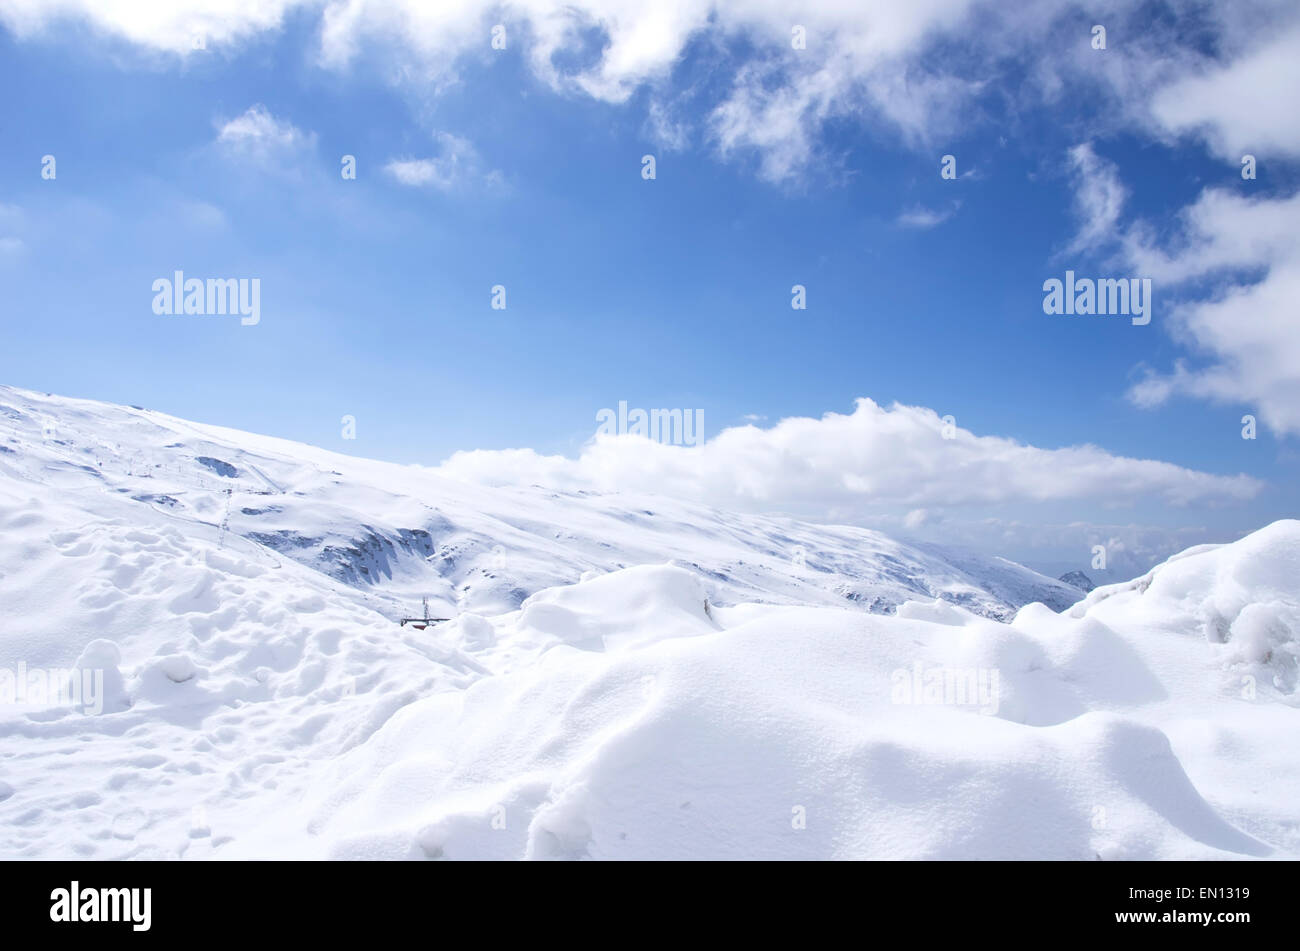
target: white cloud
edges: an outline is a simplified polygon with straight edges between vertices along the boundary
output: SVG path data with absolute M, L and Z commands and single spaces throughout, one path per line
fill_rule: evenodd
M 1278 34 L 1231 62 L 1218 63 L 1164 86 L 1152 98 L 1152 112 L 1157 121 L 1174 134 L 1200 134 L 1219 156 L 1239 161 L 1243 154 L 1300 156 L 1300 109 L 1296 108 L 1294 91 L 1300 90 L 1300 26 Z
M 163 4 L 143 4 L 119 0 L 0 0 L 0 21 L 23 37 L 69 19 L 88 22 L 97 30 L 155 51 L 188 54 L 193 35 L 204 34 L 211 45 L 232 44 L 280 27 L 289 11 L 320 9 L 320 63 L 331 68 L 345 68 L 370 46 L 381 49 L 379 60 L 393 81 L 436 89 L 453 80 L 461 56 L 490 56 L 490 29 L 496 22 L 506 25 L 509 49 L 521 49 L 535 75 L 558 90 L 577 92 L 611 103 L 625 102 L 639 87 L 664 85 L 690 43 L 703 35 L 721 43 L 744 38 L 762 53 L 763 69 L 741 67 L 725 100 L 713 106 L 712 141 L 722 152 L 756 151 L 762 176 L 775 181 L 793 178 L 814 159 L 821 126 L 829 118 L 869 112 L 895 124 L 909 142 L 927 141 L 937 125 L 956 126 L 965 99 L 981 85 L 921 65 L 914 59 L 934 38 L 965 29 L 980 0 L 915 0 L 906 4 L 873 5 L 847 0 L 795 7 L 771 0 L 515 0 L 490 7 L 471 0 L 176 0 Z M 663 99 L 655 98 L 647 120 L 659 144 L 679 148 L 687 142 L 687 126 Z M 791 31 L 796 22 L 807 30 L 808 49 L 792 50 Z
M 1079 221 L 1078 231 L 1066 249 L 1068 253 L 1093 251 L 1118 238 L 1117 227 L 1120 215 L 1128 193 L 1119 178 L 1118 170 L 1114 163 L 1097 155 L 1089 142 L 1073 147 L 1069 153 L 1069 165 L 1075 177 L 1074 208 Z
M 278 155 L 285 155 L 314 143 L 314 134 L 304 133 L 287 121 L 277 120 L 262 104 L 255 104 L 237 118 L 217 122 L 217 144 L 233 152 L 263 158 Z
M 26 246 L 25 242 L 13 232 L 20 230 L 23 222 L 23 212 L 18 206 L 0 203 L 0 254 L 13 255 L 17 254 L 24 250 Z
M 900 227 L 922 230 L 935 227 L 951 218 L 960 207 L 960 202 L 954 202 L 947 208 L 934 209 L 918 206 L 910 207 L 899 214 L 896 222 Z
M 20 37 L 38 34 L 62 22 L 77 21 L 87 23 L 95 30 L 153 50 L 179 54 L 192 53 L 194 37 L 202 35 L 206 48 L 240 42 L 262 33 L 280 28 L 287 12 L 296 8 L 318 6 L 321 0 L 171 0 L 155 3 L 136 0 L 0 0 L 0 22 Z
M 1156 241 L 1150 228 L 1140 225 L 1132 229 L 1127 237 L 1128 253 L 1144 272 L 1161 281 L 1181 282 L 1217 273 L 1223 275 L 1246 269 L 1265 269 L 1284 264 L 1300 254 L 1300 230 L 1296 226 L 1300 213 L 1300 193 L 1281 199 L 1255 198 L 1236 190 L 1215 188 L 1204 191 L 1195 203 L 1181 211 L 1179 231 L 1171 239 L 1161 242 Z
M 916 531 L 934 519 L 925 508 L 912 509 L 903 517 L 902 524 L 908 531 Z
M 792 178 L 810 162 L 814 147 L 814 130 L 829 114 L 829 103 L 816 75 L 802 78 L 789 85 L 770 87 L 762 76 L 772 71 L 753 63 L 739 71 L 731 96 L 714 110 L 711 117 L 711 132 L 724 157 L 740 150 L 755 150 L 760 156 L 759 175 L 766 180 L 778 182 Z
M 1015 109 L 1029 102 L 1050 103 L 1070 87 L 1087 85 L 1089 95 L 1106 91 L 1120 108 L 1098 110 L 1099 116 L 1119 112 L 1130 125 L 1154 119 L 1167 135 L 1205 127 L 1234 149 L 1239 138 L 1284 149 L 1300 119 L 1273 90 L 1296 84 L 1295 5 L 1272 0 L 1241 0 L 1228 11 L 1176 0 L 1191 22 L 1210 32 L 1226 61 L 1209 60 L 1194 32 L 1154 23 L 1135 0 L 1097 0 L 1087 12 L 1111 25 L 1112 45 L 1102 54 L 1090 49 L 1076 9 L 1053 0 L 1027 0 L 1011 9 L 992 0 L 920 0 L 885 4 L 832 0 L 810 5 L 767 0 L 516 0 L 491 5 L 465 0 L 181 0 L 156 4 L 117 0 L 0 0 L 0 20 L 22 37 L 73 19 L 151 50 L 186 53 L 194 34 L 204 34 L 211 45 L 235 44 L 280 28 L 288 13 L 302 9 L 319 17 L 320 63 L 342 69 L 368 52 L 394 82 L 436 90 L 454 80 L 461 58 L 497 55 L 490 48 L 491 26 L 506 26 L 509 51 L 520 51 L 536 76 L 553 87 L 618 104 L 642 87 L 651 88 L 648 126 L 660 146 L 682 147 L 690 124 L 676 114 L 678 102 L 664 93 L 688 45 L 701 39 L 718 46 L 725 92 L 708 106 L 710 142 L 725 154 L 755 153 L 760 175 L 775 182 L 796 178 L 818 160 L 826 121 L 874 119 L 910 145 L 927 147 L 979 120 L 975 99 L 1007 60 L 1026 63 L 1032 79 L 1011 92 Z M 806 49 L 791 47 L 795 24 L 806 32 Z M 726 53 L 741 47 L 755 53 L 737 65 Z
M 449 133 L 439 133 L 435 137 L 440 149 L 439 156 L 427 158 L 406 158 L 390 160 L 384 167 L 385 172 L 400 184 L 416 187 L 431 187 L 443 190 L 448 190 L 481 180 L 495 182 L 500 180 L 497 173 L 484 171 L 477 153 L 472 144 L 467 140 Z
M 1145 377 L 1128 392 L 1137 405 L 1152 407 L 1180 394 L 1244 406 L 1280 434 L 1300 434 L 1300 322 L 1294 302 L 1300 298 L 1300 191 L 1288 197 L 1253 197 L 1254 182 L 1243 181 L 1239 189 L 1207 189 L 1181 213 L 1172 237 L 1162 237 L 1155 227 L 1142 221 L 1128 229 L 1123 244 L 1140 274 L 1151 277 L 1168 300 L 1180 291 L 1185 297 L 1172 311 L 1166 326 L 1194 354 L 1166 371 L 1147 369 Z M 1149 95 L 1149 108 L 1159 132 L 1200 137 L 1236 171 L 1243 154 L 1255 154 L 1258 160 L 1300 157 L 1300 115 L 1284 90 L 1300 87 L 1300 26 L 1295 5 L 1263 3 L 1243 6 L 1236 17 L 1221 11 L 1218 59 L 1203 59 Z
M 450 184 L 449 177 L 442 172 L 438 162 L 432 159 L 394 159 L 385 165 L 385 171 L 401 184 L 412 186 L 435 185 L 446 188 Z
M 1151 500 L 1174 505 L 1249 500 L 1262 485 L 1246 475 L 1222 476 L 1195 471 L 1164 462 L 1116 456 L 1094 446 L 1045 449 L 958 429 L 954 439 L 943 438 L 944 421 L 930 409 L 897 405 L 885 408 L 863 398 L 851 414 L 827 414 L 819 419 L 790 417 L 765 430 L 751 425 L 728 428 L 699 447 L 670 446 L 629 435 L 595 437 L 576 459 L 538 454 L 531 450 L 457 452 L 440 469 L 451 477 L 490 484 L 539 483 L 566 488 L 660 493 L 735 508 L 860 512 L 875 507 L 937 508 L 1017 502 L 1103 502 L 1109 505 Z
M 673 118 L 666 104 L 658 100 L 652 100 L 648 108 L 646 123 L 646 136 L 664 151 L 677 152 L 685 150 L 690 145 L 690 131 L 687 123 Z
M 1151 372 L 1129 392 L 1138 405 L 1155 406 L 1178 393 L 1257 407 L 1261 420 L 1280 433 L 1300 434 L 1300 311 L 1295 307 L 1300 295 L 1300 194 L 1284 199 L 1253 199 L 1228 190 L 1209 189 L 1182 214 L 1180 234 L 1163 248 L 1152 239 L 1150 227 L 1135 227 L 1128 240 L 1129 255 L 1143 274 L 1169 288 L 1207 280 L 1214 286 L 1211 294 L 1184 302 L 1173 312 L 1172 331 L 1196 351 L 1210 359 L 1206 367 L 1190 368 L 1185 360 L 1168 373 Z

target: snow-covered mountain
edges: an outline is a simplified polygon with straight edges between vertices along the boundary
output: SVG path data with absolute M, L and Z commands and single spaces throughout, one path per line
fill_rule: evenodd
M 1300 522 L 1279 522 L 1231 545 L 1195 548 L 1131 583 L 1082 591 L 1001 559 L 898 543 L 874 532 L 712 510 L 667 499 L 466 486 L 424 468 L 373 462 L 131 408 L 0 389 L 0 857 L 1054 857 L 1058 858 L 1300 855 L 1300 754 L 1294 745 L 1300 596 Z M 448 623 L 422 631 L 396 624 L 426 596 Z
M 867 529 L 815 525 L 790 519 L 735 514 L 654 497 L 551 492 L 543 488 L 486 489 L 443 478 L 430 469 L 363 460 L 291 442 L 195 424 L 142 409 L 51 397 L 0 386 L 0 474 L 17 489 L 77 499 L 90 518 L 118 517 L 143 525 L 168 526 L 268 565 L 293 561 L 367 595 L 364 602 L 393 617 L 416 610 L 425 594 L 442 617 L 463 610 L 496 613 L 517 608 L 526 597 L 549 586 L 576 583 L 585 571 L 608 571 L 643 563 L 672 561 L 702 574 L 716 603 L 752 600 L 779 603 L 845 605 L 885 614 L 917 596 L 942 598 L 986 616 L 1008 620 L 1022 604 L 1038 600 L 1060 610 L 1083 597 L 1078 589 L 1002 559 L 899 542 Z

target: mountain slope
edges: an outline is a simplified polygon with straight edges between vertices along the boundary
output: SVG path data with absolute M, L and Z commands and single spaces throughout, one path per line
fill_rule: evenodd
M 428 469 L 369 461 L 277 439 L 195 424 L 146 410 L 51 397 L 0 386 L 0 475 L 32 492 L 75 493 L 91 513 L 113 511 L 122 518 L 154 520 L 139 509 L 152 508 L 180 531 L 208 534 L 225 523 L 224 543 L 267 564 L 292 560 L 365 592 L 390 616 L 408 612 L 428 593 L 439 612 L 512 610 L 529 594 L 555 584 L 576 582 L 584 572 L 671 559 L 695 568 L 711 578 L 714 599 L 855 605 L 882 614 L 917 596 L 940 597 L 986 616 L 1009 619 L 1024 602 L 1041 600 L 1059 611 L 1080 598 L 1078 589 L 1005 560 L 930 546 L 907 546 L 871 530 L 725 512 L 653 497 L 551 492 L 541 488 L 487 489 L 449 480 Z

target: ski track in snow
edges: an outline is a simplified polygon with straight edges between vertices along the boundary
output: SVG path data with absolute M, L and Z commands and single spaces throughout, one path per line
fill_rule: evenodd
M 863 529 L 726 513 L 662 498 L 477 487 L 446 480 L 430 469 L 375 462 L 136 409 L 0 388 L 0 670 L 103 671 L 102 714 L 37 703 L 0 703 L 0 857 L 71 858 L 1295 858 L 1300 852 L 1300 747 L 1296 742 L 1300 613 L 1300 522 L 1280 521 L 1230 545 L 1193 548 L 1131 582 L 1083 592 L 1000 559 L 903 544 Z M 996 703 L 912 703 L 902 690 L 938 670 L 997 673 Z M 429 594 L 434 613 L 457 619 L 421 632 L 395 623 Z

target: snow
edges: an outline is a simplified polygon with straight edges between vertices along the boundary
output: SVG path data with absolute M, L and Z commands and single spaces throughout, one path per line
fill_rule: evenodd
M 456 482 L 428 468 L 379 463 L 140 410 L 0 388 L 0 816 L 0 857 L 178 858 L 1271 858 L 1300 856 L 1300 748 L 1296 745 L 1300 610 L 1300 521 L 1280 521 L 1229 545 L 1192 548 L 1131 582 L 1083 592 L 1001 559 L 898 542 L 869 530 L 723 512 L 659 497 L 491 488 Z M 45 684 L 93 686 L 79 705 L 2 695 L 20 668 Z M 421 631 L 397 625 L 425 596 L 446 623 Z

